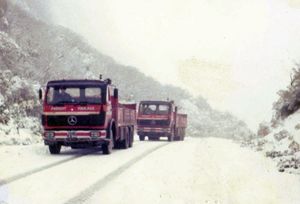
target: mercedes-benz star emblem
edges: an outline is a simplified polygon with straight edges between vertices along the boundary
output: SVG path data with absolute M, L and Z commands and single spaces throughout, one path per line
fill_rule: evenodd
M 73 126 L 74 125 L 77 123 L 77 117 L 75 116 L 69 116 L 67 120 L 68 124 Z

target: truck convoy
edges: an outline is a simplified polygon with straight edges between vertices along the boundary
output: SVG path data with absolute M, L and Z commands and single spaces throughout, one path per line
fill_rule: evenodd
M 48 82 L 46 87 L 45 94 L 40 88 L 39 95 L 40 99 L 43 99 L 43 111 L 42 115 L 43 137 L 44 143 L 49 146 L 49 150 L 51 154 L 59 154 L 62 146 L 69 146 L 73 148 L 100 147 L 104 154 L 110 154 L 113 148 L 125 148 L 132 147 L 134 138 L 134 129 L 136 122 L 136 104 L 119 104 L 118 89 L 112 84 L 110 79 L 103 80 L 57 80 Z
M 179 140 L 184 140 L 185 134 L 185 130 L 187 126 L 187 114 L 179 114 L 177 106 L 175 106 L 174 101 L 141 101 L 139 104 L 137 120 L 137 133 L 139 136 L 139 138 L 142 142 L 145 138 L 146 135 L 149 140 L 157 140 L 161 137 L 167 137 L 168 141 Z

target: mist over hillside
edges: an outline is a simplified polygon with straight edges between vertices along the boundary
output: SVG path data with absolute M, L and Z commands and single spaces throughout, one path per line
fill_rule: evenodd
M 118 64 L 111 57 L 104 55 L 88 44 L 86 40 L 70 30 L 60 26 L 54 25 L 47 9 L 45 1 L 27 0 L 25 1 L 9 1 L 4 13 L 0 20 L 0 67 L 1 71 L 0 82 L 1 87 L 0 92 L 0 133 L 8 144 L 26 140 L 25 144 L 36 140 L 31 137 L 35 134 L 38 139 L 40 131 L 39 120 L 39 113 L 41 109 L 36 93 L 39 87 L 43 87 L 48 80 L 66 78 L 98 78 L 99 74 L 111 78 L 113 82 L 119 89 L 121 100 L 136 101 L 154 99 L 174 99 L 179 106 L 181 112 L 185 112 L 189 115 L 188 119 L 189 123 L 188 136 L 211 136 L 238 139 L 249 138 L 252 134 L 246 124 L 230 114 L 216 111 L 202 97 L 194 98 L 186 91 L 178 87 L 167 85 L 162 85 L 154 79 L 140 72 L 134 67 Z M 20 131 L 30 128 L 32 135 L 25 138 Z M 18 134 L 18 138 L 12 142 L 11 137 L 15 138 Z

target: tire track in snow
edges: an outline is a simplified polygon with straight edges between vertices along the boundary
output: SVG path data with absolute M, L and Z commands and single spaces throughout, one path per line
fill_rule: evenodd
M 148 155 L 167 145 L 171 144 L 173 143 L 166 143 L 146 151 L 140 155 L 132 159 L 124 164 L 118 168 L 114 170 L 104 177 L 97 181 L 89 187 L 84 190 L 76 196 L 70 199 L 66 202 L 63 204 L 81 204 L 83 203 L 91 197 L 94 193 L 102 188 L 112 180 L 117 177 L 129 168 L 134 164 L 141 160 Z
M 16 175 L 10 177 L 5 179 L 0 179 L 0 187 L 11 183 L 18 180 L 22 179 L 29 176 L 43 171 L 54 167 L 65 163 L 69 162 L 87 155 L 92 153 L 100 151 L 101 150 L 92 150 L 72 157 L 55 162 L 39 167 L 33 169 Z

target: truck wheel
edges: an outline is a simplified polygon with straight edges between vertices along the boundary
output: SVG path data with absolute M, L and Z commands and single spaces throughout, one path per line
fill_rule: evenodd
M 175 134 L 175 129 L 172 129 L 171 133 L 168 137 L 168 141 L 171 142 L 174 140 Z
M 145 140 L 145 136 L 141 135 L 139 135 L 139 139 L 140 141 L 144 141 Z
M 168 137 L 168 141 L 171 142 L 174 140 L 174 136 L 173 135 L 169 135 Z
M 129 141 L 129 147 L 131 148 L 133 145 L 134 136 L 133 129 L 131 130 L 130 128 Z
M 49 150 L 51 154 L 59 154 L 61 149 L 61 145 L 59 144 L 52 144 L 54 145 L 49 145 Z
M 101 149 L 102 147 L 103 154 L 107 155 L 112 153 L 112 141 L 107 143 L 102 144 Z
M 124 140 L 121 141 L 121 146 L 123 149 L 127 149 L 129 146 L 129 142 L 130 144 L 129 139 L 129 132 L 127 129 L 126 131 Z
M 181 140 L 184 141 L 185 135 L 185 129 L 182 129 L 182 133 Z
M 112 142 L 112 148 L 114 149 L 118 149 L 118 144 L 116 140 L 115 139 L 113 131 L 111 128 L 108 128 L 106 132 L 107 132 L 107 138 L 110 138 Z
M 180 132 L 178 128 L 175 128 L 174 131 L 174 141 L 179 141 L 180 139 Z

